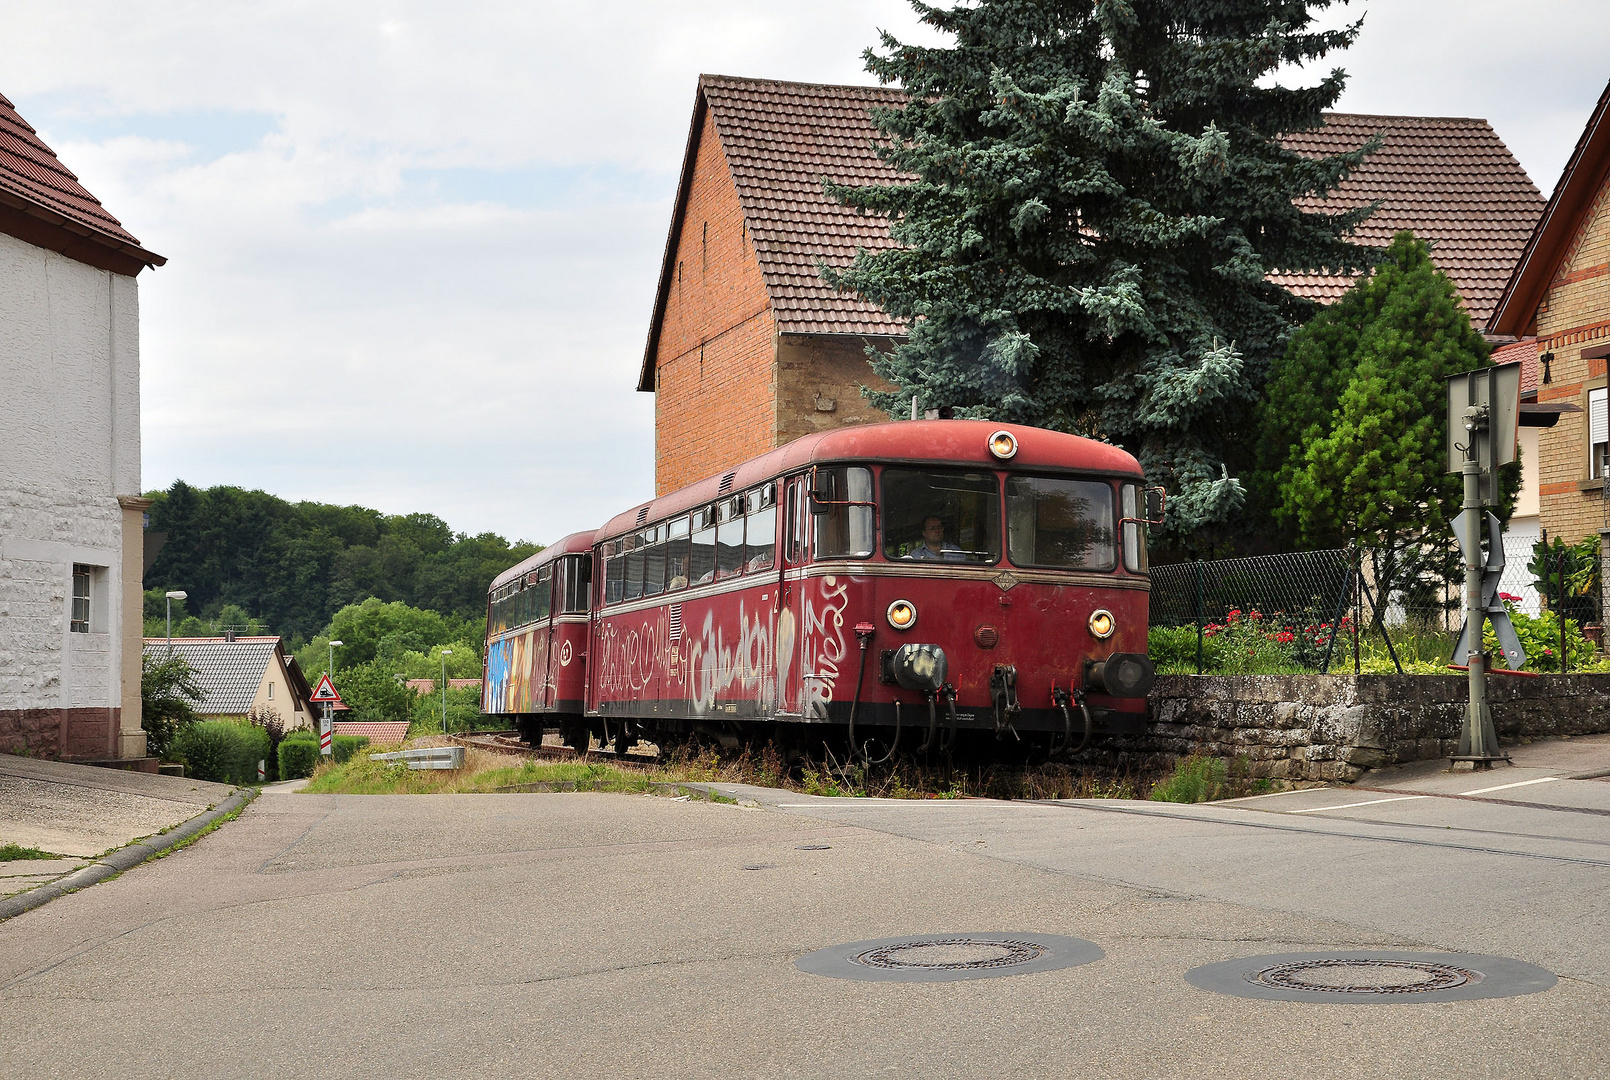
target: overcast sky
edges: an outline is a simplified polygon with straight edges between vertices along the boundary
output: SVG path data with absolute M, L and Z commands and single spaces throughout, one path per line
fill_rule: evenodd
M 424 3 L 401 0 L 160 0 L 1 1 L 0 88 L 116 217 L 169 265 L 141 275 L 145 486 L 234 484 L 297 498 L 439 514 L 456 529 L 544 541 L 596 524 L 652 493 L 652 399 L 635 388 L 698 72 L 866 84 L 859 55 L 880 27 L 910 37 L 915 23 L 904 0 L 626 0 Z M 1610 74 L 1610 7 L 1601 0 L 1356 0 L 1342 14 L 1367 16 L 1358 45 L 1325 63 L 1350 72 L 1344 111 L 1486 117 L 1546 195 Z

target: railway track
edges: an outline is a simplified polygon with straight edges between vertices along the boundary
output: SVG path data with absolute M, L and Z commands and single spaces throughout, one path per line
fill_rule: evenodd
M 542 759 L 561 760 L 578 760 L 579 756 L 571 747 L 555 743 L 545 743 L 539 746 L 533 746 L 522 741 L 516 733 L 505 731 L 463 732 L 452 736 L 454 741 L 467 747 L 472 746 L 495 752 Z M 584 759 L 590 762 L 614 764 L 625 767 L 646 768 L 658 764 L 658 754 L 628 753 L 623 757 L 610 750 L 592 746 Z

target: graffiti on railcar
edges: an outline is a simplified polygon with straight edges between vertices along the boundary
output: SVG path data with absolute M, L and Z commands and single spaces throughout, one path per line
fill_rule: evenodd
M 840 583 L 835 576 L 821 578 L 820 595 L 814 598 L 806 591 L 803 616 L 802 709 L 803 715 L 826 719 L 826 706 L 833 700 L 837 682 L 846 653 L 844 637 L 844 612 L 848 605 L 848 583 Z
M 661 644 L 667 637 L 667 614 L 662 609 L 643 613 L 651 619 L 631 627 L 621 618 L 605 621 L 599 625 L 597 649 L 600 654 L 599 686 L 602 691 L 618 696 L 641 696 L 653 688 L 662 653 Z
M 547 660 L 547 631 L 534 628 L 521 633 L 508 635 L 490 644 L 487 655 L 487 684 L 482 708 L 489 713 L 527 713 L 539 711 L 545 706 L 550 679 Z
M 764 604 L 751 612 L 740 598 L 737 614 L 737 627 L 729 640 L 727 626 L 718 623 L 714 609 L 706 613 L 700 632 L 686 641 L 687 696 L 694 710 L 703 713 L 715 707 L 718 701 L 744 700 L 754 702 L 762 713 L 769 713 L 777 707 L 777 667 L 771 623 L 772 607 Z

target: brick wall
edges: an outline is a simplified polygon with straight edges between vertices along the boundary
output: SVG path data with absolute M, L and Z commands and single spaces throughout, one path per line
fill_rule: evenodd
M 656 354 L 656 491 L 663 494 L 774 448 L 774 323 L 764 282 L 718 135 L 706 112 L 682 220 Z
M 1604 358 L 1585 358 L 1584 353 L 1610 346 L 1610 187 L 1602 188 L 1565 256 L 1536 314 L 1540 352 L 1553 352 L 1552 383 L 1539 387 L 1539 401 L 1562 401 L 1579 406 L 1584 411 L 1562 415 L 1555 427 L 1540 432 L 1540 524 L 1552 535 L 1572 541 L 1605 528 L 1602 483 L 1588 480 L 1587 391 L 1607 384 Z

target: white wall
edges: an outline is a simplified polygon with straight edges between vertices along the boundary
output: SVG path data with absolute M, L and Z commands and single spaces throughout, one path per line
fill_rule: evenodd
M 122 611 L 122 513 L 116 496 L 140 493 L 138 310 L 136 280 L 85 265 L 0 233 L 0 710 L 121 705 Z M 73 563 L 104 567 L 95 594 L 105 609 L 92 615 L 92 633 L 69 633 Z

